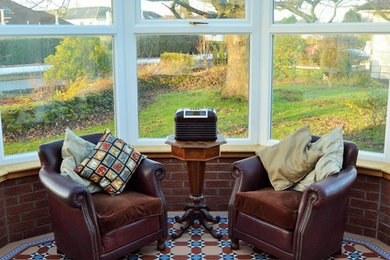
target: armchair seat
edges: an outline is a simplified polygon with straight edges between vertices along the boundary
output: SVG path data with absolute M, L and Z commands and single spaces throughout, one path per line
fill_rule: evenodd
M 162 202 L 160 198 L 150 196 L 140 193 L 132 191 L 126 191 L 116 197 L 112 197 L 104 193 L 98 193 L 91 196 L 97 213 L 97 217 L 102 234 L 105 234 L 122 226 L 124 226 L 146 217 L 157 216 L 162 214 Z
M 235 197 L 235 207 L 236 209 L 249 215 L 265 221 L 276 226 L 289 230 L 293 230 L 295 226 L 298 214 L 298 209 L 303 193 L 295 190 L 277 191 L 270 187 L 259 190 L 243 192 L 238 192 Z

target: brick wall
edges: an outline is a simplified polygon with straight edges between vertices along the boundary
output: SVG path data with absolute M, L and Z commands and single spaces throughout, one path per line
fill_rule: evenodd
M 0 204 L 3 207 L 0 207 L 0 221 L 2 225 L 0 225 L 0 246 L 15 241 L 51 232 L 51 222 L 49 212 L 47 197 L 43 187 L 39 180 L 38 175 L 26 177 L 6 181 L 2 183 L 0 192 L 2 193 Z
M 51 228 L 49 212 L 46 194 L 37 176 L 33 176 L 10 180 L 0 183 L 0 247 L 14 241 L 50 232 Z M 360 174 L 353 186 L 350 196 L 347 223 L 347 231 L 354 233 L 377 238 L 390 245 L 390 181 L 383 178 L 368 176 Z M 204 187 L 205 203 L 213 210 L 226 211 L 233 184 L 231 173 L 231 163 L 239 158 L 221 158 L 207 162 Z M 189 193 L 186 164 L 176 159 L 155 159 L 164 164 L 167 174 L 162 184 L 164 193 L 168 204 L 168 210 L 182 210 L 187 203 L 191 202 L 188 197 Z
M 362 175 L 358 175 L 357 179 L 353 185 L 351 191 L 349 202 L 347 222 L 347 231 L 353 233 L 367 236 L 377 238 L 387 244 L 390 244 L 390 181 L 386 179 L 378 177 Z
M 231 164 L 239 158 L 231 158 L 227 159 L 222 158 L 206 162 L 206 170 L 204 180 L 204 186 L 203 191 L 205 198 L 205 203 L 209 206 L 211 210 L 222 211 L 227 211 L 229 200 L 233 185 L 233 180 L 231 176 Z M 167 172 L 166 176 L 162 184 L 168 207 L 168 210 L 183 210 L 186 204 L 192 202 L 189 198 L 189 188 L 186 164 L 176 159 L 159 159 L 158 161 L 164 164 Z

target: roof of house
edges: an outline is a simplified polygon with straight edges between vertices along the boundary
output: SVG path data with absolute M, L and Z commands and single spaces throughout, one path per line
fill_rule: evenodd
M 356 8 L 359 10 L 386 10 L 390 9 L 390 0 L 371 0 L 366 3 Z
M 85 19 L 106 19 L 106 15 L 107 11 L 111 11 L 111 7 L 83 7 L 81 8 L 72 8 L 68 9 L 66 15 L 62 18 L 66 20 Z
M 36 11 L 10 0 L 0 0 L 0 9 L 3 9 L 5 18 L 6 24 L 55 24 L 56 21 L 55 16 L 43 11 Z M 58 19 L 59 24 L 70 24 L 62 19 Z

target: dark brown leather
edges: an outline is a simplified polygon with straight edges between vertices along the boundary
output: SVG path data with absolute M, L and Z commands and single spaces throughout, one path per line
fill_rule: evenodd
M 272 187 L 254 191 L 240 192 L 236 193 L 234 206 L 237 210 L 245 213 L 249 215 L 263 220 L 267 222 L 288 230 L 293 230 L 297 219 L 299 205 L 302 196 L 302 192 L 292 190 L 280 191 L 275 191 Z
M 56 242 L 58 248 L 73 259 L 83 260 L 88 259 L 116 259 L 143 246 L 155 240 L 165 239 L 167 235 L 167 216 L 165 200 L 161 188 L 161 182 L 165 175 L 164 167 L 159 163 L 146 158 L 141 163 L 134 175 L 130 180 L 126 188 L 125 194 L 130 194 L 133 189 L 133 194 L 143 194 L 147 197 L 154 197 L 150 201 L 159 203 L 158 208 L 155 204 L 146 210 L 143 218 L 138 217 L 130 222 L 127 220 L 115 228 L 112 226 L 103 233 L 98 218 L 97 209 L 92 195 L 82 186 L 58 174 L 62 160 L 61 151 L 63 140 L 41 145 L 38 152 L 41 164 L 39 176 L 48 194 L 49 205 L 53 223 L 53 229 Z M 103 134 L 83 135 L 84 139 L 96 144 Z M 118 199 L 119 203 L 122 203 L 120 195 L 112 198 L 113 200 Z M 104 195 L 111 198 L 109 195 L 103 194 L 96 197 Z M 104 211 L 100 206 L 99 210 Z M 138 207 L 139 212 L 143 211 Z
M 357 146 L 353 142 L 344 141 L 344 157 L 343 166 L 340 172 L 321 181 L 313 184 L 303 192 L 300 201 L 295 225 L 293 229 L 283 228 L 279 225 L 275 225 L 275 221 L 266 220 L 244 212 L 237 208 L 235 203 L 237 194 L 272 187 L 269 183 L 266 170 L 257 156 L 238 161 L 233 164 L 233 176 L 235 184 L 229 203 L 229 234 L 232 241 L 243 240 L 281 259 L 322 259 L 340 250 L 345 224 L 348 195 L 350 188 L 356 177 L 356 163 L 358 152 Z M 319 137 L 313 136 L 312 141 L 316 141 Z M 263 216 L 268 214 L 264 212 L 259 214 Z
M 92 194 L 92 200 L 96 211 L 101 233 L 104 234 L 140 219 L 152 216 L 157 216 L 162 214 L 162 204 L 160 198 L 146 195 L 141 193 L 130 191 L 126 191 L 121 194 L 113 197 L 105 193 Z

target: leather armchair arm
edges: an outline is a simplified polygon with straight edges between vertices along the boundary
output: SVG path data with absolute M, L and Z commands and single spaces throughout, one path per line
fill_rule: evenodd
M 306 192 L 311 193 L 315 193 L 317 198 L 313 206 L 314 208 L 318 207 L 322 207 L 326 204 L 338 198 L 338 196 L 343 195 L 347 192 L 349 188 L 352 184 L 355 179 L 357 174 L 355 166 L 348 166 L 339 173 L 339 174 L 328 177 L 321 181 L 313 184 L 308 188 Z
M 42 167 L 39 173 L 39 177 L 41 181 L 49 193 L 53 196 L 58 200 L 67 205 L 71 207 L 78 208 L 82 208 L 82 201 L 85 197 L 85 201 L 90 201 L 91 194 L 82 186 L 73 181 L 62 176 L 58 173 L 56 173 L 49 169 Z
M 235 184 L 234 192 L 243 191 L 248 191 L 260 189 L 260 188 L 270 186 L 270 184 L 267 173 L 261 161 L 258 156 L 253 156 L 248 158 L 237 161 L 233 163 L 233 171 L 232 176 L 235 180 L 236 184 Z
M 164 178 L 166 173 L 164 168 L 162 164 L 147 158 L 146 157 L 138 167 L 136 171 L 130 180 L 129 187 L 132 190 L 137 191 L 144 194 L 157 197 L 162 197 L 161 182 Z

